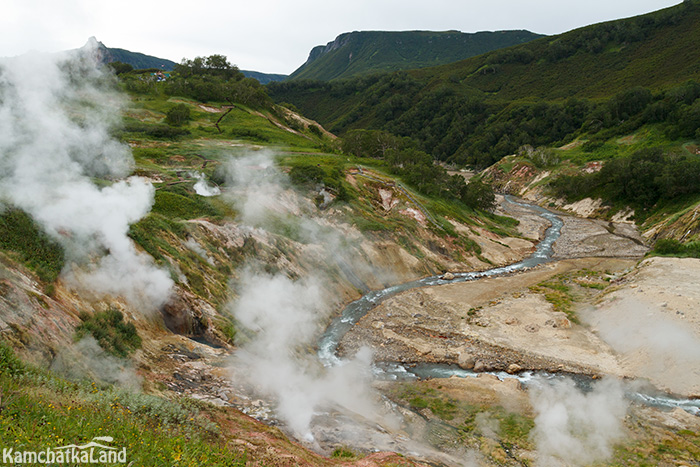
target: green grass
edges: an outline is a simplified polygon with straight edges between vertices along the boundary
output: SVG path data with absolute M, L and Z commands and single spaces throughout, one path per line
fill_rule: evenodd
M 210 301 L 215 305 L 225 302 L 227 298 L 228 283 L 231 273 L 231 269 L 236 267 L 244 258 L 244 249 L 228 248 L 226 256 L 212 265 L 189 248 L 183 247 L 182 241 L 194 227 L 184 222 L 170 219 L 161 214 L 151 213 L 138 222 L 130 226 L 129 237 L 155 259 L 157 263 L 171 272 L 171 278 L 202 298 Z M 186 281 L 178 274 L 177 268 L 181 274 L 185 276 Z M 178 266 L 174 268 L 173 263 Z
M 581 322 L 575 314 L 573 306 L 574 298 L 571 292 L 571 288 L 567 285 L 563 283 L 561 278 L 554 278 L 540 283 L 535 286 L 530 287 L 531 292 L 543 294 L 545 299 L 552 305 L 555 312 L 562 312 L 566 314 L 570 321 L 577 323 Z
M 18 209 L 9 208 L 0 214 L 0 248 L 14 252 L 20 261 L 37 274 L 43 282 L 52 282 L 56 280 L 64 265 L 64 258 L 63 251 L 59 244 L 48 236 L 31 218 L 28 214 Z
M 658 256 L 666 256 L 690 258 L 700 258 L 700 242 L 695 242 L 683 243 L 674 239 L 659 239 L 655 244 L 651 254 Z
M 269 110 L 257 110 L 238 103 L 228 112 L 228 103 L 200 103 L 189 98 L 134 94 L 131 100 L 131 107 L 126 110 L 126 131 L 121 133 L 122 139 L 138 143 L 146 143 L 152 140 L 156 140 L 178 145 L 184 145 L 188 142 L 205 139 L 222 141 L 239 140 L 255 144 L 271 145 L 280 148 L 303 148 L 307 150 L 314 150 L 323 145 L 325 138 L 313 131 L 301 128 L 293 133 L 279 126 L 296 125 L 293 121 L 286 122 L 283 117 L 274 114 Z M 186 105 L 191 115 L 191 121 L 178 127 L 169 127 L 163 123 L 166 112 L 174 106 L 181 104 Z M 201 106 L 220 110 L 217 112 L 206 112 Z
M 314 58 L 292 73 L 289 79 L 318 80 L 328 80 L 345 78 L 373 73 L 419 68 L 455 62 L 490 51 L 529 41 L 540 36 L 526 31 L 512 31 L 493 33 L 468 34 L 454 31 L 444 32 L 412 31 L 396 32 L 374 31 L 364 31 L 344 34 L 338 37 L 342 47 L 337 47 Z M 352 60 L 348 60 L 348 55 L 352 55 Z
M 133 240 L 157 261 L 162 264 L 167 263 L 166 256 L 177 258 L 181 255 L 167 240 L 170 236 L 182 237 L 186 232 L 185 226 L 180 222 L 171 220 L 161 214 L 151 213 L 138 222 L 130 225 L 129 236 Z
M 206 416 L 207 406 L 191 400 L 168 401 L 158 397 L 122 391 L 111 387 L 100 387 L 90 382 L 70 383 L 54 375 L 26 366 L 17 360 L 5 344 L 0 344 L 0 389 L 2 393 L 2 410 L 0 414 L 0 445 L 18 451 L 36 451 L 72 444 L 84 444 L 98 436 L 110 436 L 114 438 L 112 446 L 127 449 L 127 461 L 142 466 L 200 466 L 242 466 L 246 464 L 246 455 L 228 445 L 221 435 L 219 427 Z
M 170 219 L 180 219 L 185 220 L 203 217 L 220 217 L 221 213 L 216 209 L 203 197 L 194 194 L 186 196 L 162 189 L 156 191 L 155 198 L 155 202 L 151 210 L 152 213 L 161 215 Z
M 453 420 L 461 410 L 457 401 L 443 395 L 438 391 L 431 388 L 422 388 L 416 385 L 405 385 L 399 393 L 401 398 L 407 401 L 410 407 L 415 410 L 419 410 L 428 408 L 435 416 L 443 420 L 448 421 Z
M 80 339 L 89 334 L 93 336 L 101 347 L 110 354 L 120 357 L 125 357 L 135 350 L 141 347 L 142 342 L 133 323 L 128 323 L 124 322 L 122 313 L 118 310 L 111 308 L 105 311 L 97 312 L 92 314 L 85 312 L 80 313 L 80 318 L 83 322 L 76 327 L 76 338 Z
M 672 152 L 689 153 L 684 146 L 685 141 L 680 142 L 667 136 L 662 125 L 655 124 L 645 126 L 628 135 L 620 136 L 616 134 L 598 134 L 595 141 L 589 141 L 584 144 L 568 150 L 556 150 L 557 155 L 575 165 L 580 166 L 591 161 L 603 161 L 619 157 L 631 155 L 640 150 L 655 147 L 661 148 L 666 152 Z
M 344 447 L 339 447 L 334 450 L 331 456 L 331 458 L 348 460 L 357 457 L 355 453 L 349 448 L 342 446 Z
M 575 312 L 575 302 L 580 299 L 582 294 L 591 293 L 605 289 L 609 284 L 606 275 L 600 272 L 587 269 L 557 275 L 530 288 L 531 292 L 543 294 L 545 299 L 552 304 L 555 312 L 562 312 L 566 314 L 568 319 L 573 323 L 580 324 L 580 321 Z M 586 290 L 590 292 L 583 292 Z
M 535 425 L 532 417 L 508 410 L 498 405 L 482 405 L 452 398 L 437 385 L 437 389 L 429 383 L 399 383 L 388 392 L 392 400 L 408 405 L 411 409 L 421 411 L 428 409 L 435 418 L 429 421 L 430 431 L 437 435 L 428 438 L 435 448 L 460 446 L 471 449 L 482 449 L 482 453 L 489 457 L 493 454 L 494 443 L 490 441 L 495 436 L 496 447 L 500 445 L 500 449 L 516 449 L 521 453 L 535 448 L 530 434 Z M 494 459 L 497 463 L 503 461 Z M 526 461 L 523 457 L 519 461 Z

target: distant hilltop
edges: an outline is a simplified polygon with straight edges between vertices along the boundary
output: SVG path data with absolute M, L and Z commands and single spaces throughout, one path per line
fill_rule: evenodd
M 122 62 L 130 65 L 137 69 L 156 68 L 165 71 L 172 71 L 177 63 L 171 60 L 148 55 L 123 49 L 106 47 L 103 43 L 99 41 L 94 37 L 90 37 L 84 48 L 97 48 L 98 52 L 103 63 Z M 287 75 L 277 74 L 268 74 L 254 71 L 240 70 L 244 76 L 256 79 L 262 84 L 266 84 L 273 81 L 281 81 L 287 78 Z
M 406 31 L 400 32 L 374 31 L 352 32 L 339 35 L 335 40 L 323 46 L 318 46 L 312 49 L 306 62 L 290 75 L 289 79 L 310 79 L 326 81 L 372 73 L 413 69 L 440 65 L 458 61 L 498 49 L 528 42 L 544 36 L 524 30 L 465 33 L 457 31 L 436 32 L 428 31 Z
M 132 66 L 136 69 L 157 68 L 166 71 L 172 71 L 177 63 L 173 61 L 123 49 L 106 47 L 103 43 L 99 41 L 94 37 L 90 37 L 83 48 L 96 47 L 99 52 L 101 59 L 104 63 L 120 62 L 128 64 Z

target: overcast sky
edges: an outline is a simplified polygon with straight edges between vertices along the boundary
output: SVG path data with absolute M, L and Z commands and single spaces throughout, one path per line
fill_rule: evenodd
M 353 0 L 193 0 L 3 0 L 0 18 L 0 56 L 13 56 L 32 50 L 51 52 L 82 47 L 92 35 L 109 47 L 121 48 L 169 59 L 174 61 L 217 53 L 225 55 L 242 69 L 288 74 L 305 62 L 312 47 L 325 44 L 344 32 L 364 30 L 458 30 L 464 32 L 522 29 L 549 35 L 564 32 L 581 26 L 645 13 L 678 4 L 680 0 Z

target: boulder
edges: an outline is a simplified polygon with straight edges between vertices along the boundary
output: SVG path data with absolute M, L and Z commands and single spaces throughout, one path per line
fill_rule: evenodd
M 514 374 L 519 372 L 522 371 L 522 367 L 519 365 L 515 363 L 508 365 L 507 372 L 510 374 Z

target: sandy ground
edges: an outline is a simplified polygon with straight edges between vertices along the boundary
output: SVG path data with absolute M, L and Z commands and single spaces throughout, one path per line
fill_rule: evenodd
M 492 370 L 520 371 L 526 369 L 596 374 L 623 374 L 623 370 L 610 347 L 586 327 L 571 323 L 563 313 L 556 312 L 541 294 L 531 293 L 529 288 L 556 275 L 586 268 L 595 271 L 622 271 L 634 265 L 633 260 L 588 258 L 565 260 L 548 264 L 527 272 L 510 276 L 408 291 L 386 301 L 366 315 L 341 341 L 340 352 L 353 354 L 362 345 L 370 344 L 375 351 L 375 359 L 379 361 L 428 362 L 456 363 L 465 368 L 481 371 Z
M 606 222 L 594 219 L 586 219 L 568 216 L 561 216 L 564 223 L 561 236 L 554 246 L 554 258 L 600 257 L 626 257 L 637 258 L 643 256 L 648 250 L 635 227 L 631 224 Z
M 622 367 L 625 373 L 648 379 L 656 386 L 679 394 L 700 396 L 700 286 L 700 259 L 686 258 L 651 258 L 644 261 L 630 273 L 622 277 L 616 286 L 602 297 L 596 307 L 583 312 L 583 316 L 597 334 L 611 345 L 619 355 Z
M 509 276 L 407 291 L 386 301 L 369 313 L 342 339 L 340 353 L 351 354 L 367 343 L 375 350 L 375 360 L 382 361 L 453 363 L 475 371 L 500 370 L 515 372 L 527 369 L 595 374 L 628 375 L 629 368 L 622 365 L 612 347 L 586 326 L 572 323 L 563 313 L 557 312 L 541 293 L 531 292 L 531 287 L 560 274 L 590 269 L 611 279 L 631 268 L 647 250 L 634 228 L 628 224 L 616 224 L 561 215 L 565 225 L 554 247 L 556 261 L 528 271 Z M 541 238 L 549 223 L 526 208 L 499 198 L 499 212 L 520 219 L 519 231 L 525 238 Z M 526 255 L 524 244 L 512 256 L 521 258 Z

